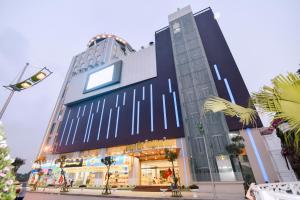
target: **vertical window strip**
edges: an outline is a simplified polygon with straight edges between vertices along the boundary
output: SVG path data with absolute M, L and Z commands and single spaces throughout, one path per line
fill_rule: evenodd
M 140 109 L 140 101 L 137 101 L 137 120 L 136 129 L 136 133 L 139 134 L 139 123 Z
M 109 117 L 107 130 L 106 139 L 108 139 L 109 135 L 110 127 L 111 117 L 112 109 L 110 109 Z
M 169 93 L 172 93 L 172 89 L 171 80 L 172 79 L 168 78 L 168 83 L 169 89 Z
M 135 134 L 134 133 L 134 129 L 135 119 L 135 101 L 136 89 L 134 89 L 133 94 L 133 100 L 132 115 L 132 124 L 131 135 Z
M 152 84 L 150 84 L 150 111 L 151 125 L 151 132 L 155 131 L 154 130 L 153 117 L 153 93 Z
M 177 101 L 175 91 L 173 93 L 173 100 L 175 113 L 176 121 L 176 126 L 179 127 L 180 127 L 179 120 L 178 109 L 177 105 Z
M 224 78 L 224 82 L 228 93 L 230 98 L 231 102 L 235 104 L 236 103 L 232 92 L 229 84 L 227 78 Z
M 64 136 L 65 131 L 69 118 L 71 110 L 71 108 L 68 113 L 67 120 L 66 118 L 66 123 L 63 130 L 62 136 L 60 141 L 59 145 L 60 147 Z
M 219 72 L 218 67 L 215 63 L 214 66 L 215 72 L 219 81 L 220 79 L 221 81 L 221 77 Z
M 120 107 L 118 107 L 117 112 L 116 124 L 115 129 L 115 139 L 117 136 L 118 129 L 119 117 L 119 113 Z
M 167 129 L 167 122 L 166 109 L 165 100 L 165 96 L 163 93 L 162 98 L 163 104 L 163 108 L 164 122 L 164 129 Z
M 72 118 L 70 128 L 68 134 L 65 144 L 66 145 L 67 145 L 69 138 L 72 127 L 73 123 L 73 119 Z
M 102 105 L 102 109 L 100 119 L 99 126 L 98 130 L 97 141 L 99 140 L 101 128 L 102 124 L 103 114 L 105 106 L 105 98 Z

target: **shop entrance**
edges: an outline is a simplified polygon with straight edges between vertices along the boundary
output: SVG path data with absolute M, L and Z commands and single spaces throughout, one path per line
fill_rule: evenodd
M 170 185 L 172 181 L 172 163 L 166 160 L 152 160 L 150 161 L 142 161 L 141 164 L 141 185 Z M 176 161 L 174 163 L 175 168 L 175 172 L 178 178 L 178 165 Z

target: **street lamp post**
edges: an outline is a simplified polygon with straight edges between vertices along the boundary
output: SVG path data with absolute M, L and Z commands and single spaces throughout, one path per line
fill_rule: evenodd
M 7 107 L 10 102 L 15 91 L 16 90 L 11 90 L 11 92 L 4 105 L 1 110 L 0 115 L 0 121 Z M 29 63 L 26 63 L 26 64 L 23 69 L 20 75 L 17 80 L 17 82 L 20 82 L 22 77 L 24 74 L 26 70 L 29 65 Z
M 11 92 L 4 105 L 0 113 L 0 121 L 6 109 L 12 98 L 15 91 L 21 91 L 25 89 L 29 88 L 37 84 L 41 81 L 48 77 L 48 76 L 52 74 L 52 72 L 48 69 L 45 67 L 32 76 L 22 81 L 21 80 L 26 70 L 29 65 L 27 62 L 23 69 L 15 84 L 11 84 L 7 86 L 3 86 L 7 89 L 11 90 Z
M 204 146 L 206 153 L 206 157 L 208 162 L 208 166 L 210 174 L 211 181 L 213 193 L 213 198 L 215 198 L 216 192 L 215 188 L 215 184 L 212 172 L 212 169 L 210 161 L 208 154 L 208 151 L 206 141 L 207 143 L 206 139 L 206 135 L 203 127 L 202 124 L 198 124 L 198 128 L 201 135 L 202 134 L 204 142 Z

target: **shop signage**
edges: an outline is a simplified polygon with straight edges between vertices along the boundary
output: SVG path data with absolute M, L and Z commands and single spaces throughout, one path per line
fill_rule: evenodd
M 83 159 L 69 159 L 65 161 L 64 166 L 65 167 L 81 167 L 83 163 Z
M 106 166 L 101 162 L 101 158 L 104 158 L 102 157 L 92 157 L 94 158 L 90 158 L 86 159 L 85 164 L 87 166 Z M 126 164 L 126 160 L 127 156 L 123 156 L 124 155 L 120 156 L 113 156 L 114 160 L 116 161 L 114 165 L 121 165 Z
M 150 140 L 152 141 L 139 142 L 135 144 L 129 145 L 126 146 L 126 150 L 124 150 L 128 153 L 129 152 L 145 150 L 150 149 L 160 149 L 165 148 L 176 147 L 176 141 L 174 140 Z

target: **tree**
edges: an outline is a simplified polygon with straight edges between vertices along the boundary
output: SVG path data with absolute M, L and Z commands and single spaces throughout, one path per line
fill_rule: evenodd
M 174 187 L 171 189 L 178 189 L 178 178 L 176 176 L 175 172 L 174 161 L 178 158 L 178 154 L 176 153 L 177 152 L 166 148 L 165 151 L 165 157 L 168 161 L 172 163 L 172 174 L 174 183 Z M 182 196 L 180 191 L 174 195 L 177 197 L 181 197 Z
M 42 163 L 44 163 L 46 161 L 46 157 L 44 156 L 39 156 L 39 158 L 38 156 L 34 162 L 35 164 L 35 169 L 37 172 L 37 180 L 36 180 L 34 184 L 33 182 L 33 186 L 32 190 L 35 191 L 36 191 L 41 177 L 43 174 L 41 167 Z
M 113 157 L 112 156 L 108 156 L 103 158 L 102 157 L 101 161 L 107 168 L 107 173 L 106 171 L 107 177 L 106 184 L 104 189 L 103 190 L 102 194 L 107 195 L 111 194 L 110 188 L 109 185 L 109 179 L 111 175 L 110 170 L 111 165 L 115 163 L 115 161 Z
M 62 184 L 60 192 L 68 192 L 67 180 L 66 179 L 65 175 L 64 166 L 66 161 L 66 157 L 65 155 L 61 155 L 55 162 L 56 163 L 60 163 L 61 175 L 63 179 L 63 184 Z
M 15 176 L 13 172 L 12 171 L 12 164 L 11 166 L 12 161 L 10 158 L 8 147 L 7 147 L 4 129 L 1 122 L 0 123 L 0 199 L 3 200 L 14 200 L 16 196 L 16 190 L 14 184 Z
M 13 170 L 14 174 L 17 174 L 17 172 L 21 166 L 25 164 L 25 160 L 18 157 L 17 156 L 12 164 L 12 166 L 14 166 Z
M 241 172 L 243 179 L 245 180 L 243 169 L 239 158 L 239 155 L 242 153 L 245 146 L 243 142 L 244 140 L 242 136 L 241 136 L 238 135 L 232 138 L 231 139 L 232 143 L 227 145 L 226 148 L 227 152 L 231 155 L 235 156 L 238 162 Z
M 300 92 L 300 78 L 299 74 L 293 73 L 288 73 L 288 75 L 279 75 L 272 79 L 272 86 L 265 86 L 258 92 L 251 94 L 251 103 L 260 109 L 265 113 L 273 117 L 273 121 L 281 121 L 275 126 L 272 127 L 276 129 L 277 134 L 280 138 L 282 142 L 283 153 L 285 156 L 290 155 L 290 161 L 296 173 L 298 173 L 298 179 L 300 176 L 300 150 L 299 146 L 300 142 Z M 204 104 L 204 108 L 206 112 L 210 111 L 215 112 L 222 112 L 226 115 L 231 116 L 236 116 L 240 118 L 240 122 L 247 125 L 256 123 L 253 117 L 257 115 L 257 112 L 253 109 L 244 107 L 231 103 L 224 99 L 217 97 L 210 97 Z M 283 125 L 288 126 L 288 130 L 283 134 L 278 125 Z

